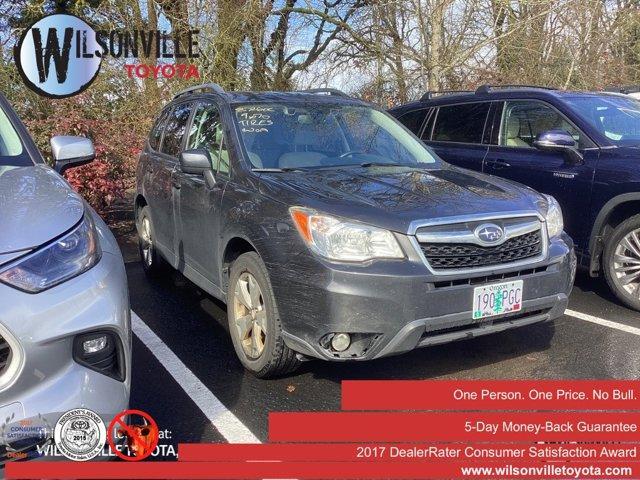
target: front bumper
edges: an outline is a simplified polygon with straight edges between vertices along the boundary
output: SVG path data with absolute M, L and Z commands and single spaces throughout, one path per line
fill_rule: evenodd
M 404 261 L 381 261 L 362 266 L 332 264 L 316 258 L 306 263 L 303 275 L 295 275 L 297 269 L 269 266 L 278 270 L 271 275 L 286 343 L 290 348 L 306 356 L 329 360 L 368 360 L 401 353 L 417 348 L 491 333 L 556 318 L 562 315 L 567 305 L 574 278 L 576 262 L 571 239 L 564 234 L 550 243 L 547 258 L 536 263 L 509 270 L 497 268 L 493 271 L 459 276 L 433 275 L 420 258 L 410 256 Z M 472 319 L 472 300 L 474 287 L 511 280 L 524 280 L 523 309 L 515 314 L 487 318 L 479 322 Z M 351 333 L 352 344 L 344 353 L 332 351 L 326 339 L 336 332 Z
M 15 442 L 25 445 L 29 439 L 21 428 L 27 426 L 41 427 L 52 430 L 63 412 L 76 408 L 87 408 L 99 414 L 107 426 L 118 412 L 128 408 L 131 377 L 131 334 L 130 311 L 125 270 L 120 253 L 107 245 L 98 264 L 81 275 L 39 294 L 27 294 L 0 283 L 0 326 L 3 336 L 9 336 L 17 350 L 14 354 L 18 360 L 15 374 L 0 387 L 0 445 Z M 125 380 L 119 381 L 77 363 L 73 358 L 73 340 L 76 335 L 96 330 L 107 331 L 117 336 L 122 344 Z M 32 448 L 28 456 L 38 456 L 36 450 Z M 34 432 L 33 443 L 41 443 Z M 14 434 L 7 439 L 10 430 Z

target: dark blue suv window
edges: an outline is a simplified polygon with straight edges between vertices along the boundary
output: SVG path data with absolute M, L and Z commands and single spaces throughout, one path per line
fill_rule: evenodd
M 419 109 L 408 112 L 397 119 L 402 123 L 411 131 L 417 135 L 419 135 L 420 130 L 425 119 L 426 115 L 431 109 Z
M 564 115 L 548 104 L 535 100 L 515 100 L 506 102 L 503 112 L 500 128 L 499 145 L 503 146 L 527 148 L 534 148 L 533 143 L 538 135 L 544 132 L 552 130 L 561 130 L 570 133 L 581 149 L 587 146 L 586 141 L 582 134 Z
M 591 126 L 615 144 L 622 145 L 640 145 L 640 102 L 630 97 L 598 96 L 579 96 L 567 98 L 568 103 L 574 107 Z
M 438 111 L 433 132 L 432 141 L 443 141 L 463 143 L 481 143 L 485 125 L 490 106 L 490 102 L 483 102 L 481 103 L 471 103 L 440 107 Z

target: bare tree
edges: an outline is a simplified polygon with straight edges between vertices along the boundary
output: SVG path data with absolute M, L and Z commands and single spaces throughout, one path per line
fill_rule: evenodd
M 249 38 L 252 52 L 251 87 L 257 90 L 268 88 L 281 89 L 290 89 L 292 80 L 295 74 L 306 69 L 320 57 L 343 30 L 348 27 L 351 18 L 364 4 L 366 0 L 327 0 L 303 3 L 298 0 L 287 0 L 280 8 L 276 8 L 273 0 L 268 0 L 264 3 L 258 0 L 252 0 L 248 24 Z M 269 31 L 269 19 L 277 19 L 275 26 Z M 297 44 L 297 40 L 303 38 L 307 41 L 302 44 Z

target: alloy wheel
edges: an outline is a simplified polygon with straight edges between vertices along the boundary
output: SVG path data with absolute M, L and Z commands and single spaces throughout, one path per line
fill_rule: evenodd
M 640 298 L 640 229 L 635 229 L 624 236 L 616 246 L 613 257 L 613 263 L 615 280 L 621 288 L 634 297 Z
M 243 272 L 236 283 L 234 294 L 234 322 L 242 348 L 246 356 L 251 359 L 256 359 L 261 356 L 265 348 L 267 332 L 267 324 L 266 311 L 262 292 L 254 276 L 248 272 Z

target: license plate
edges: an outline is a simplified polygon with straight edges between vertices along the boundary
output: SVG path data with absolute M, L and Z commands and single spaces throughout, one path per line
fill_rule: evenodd
M 521 310 L 522 306 L 523 280 L 493 284 L 474 288 L 473 309 L 473 319 L 481 319 L 492 316 L 516 312 Z

